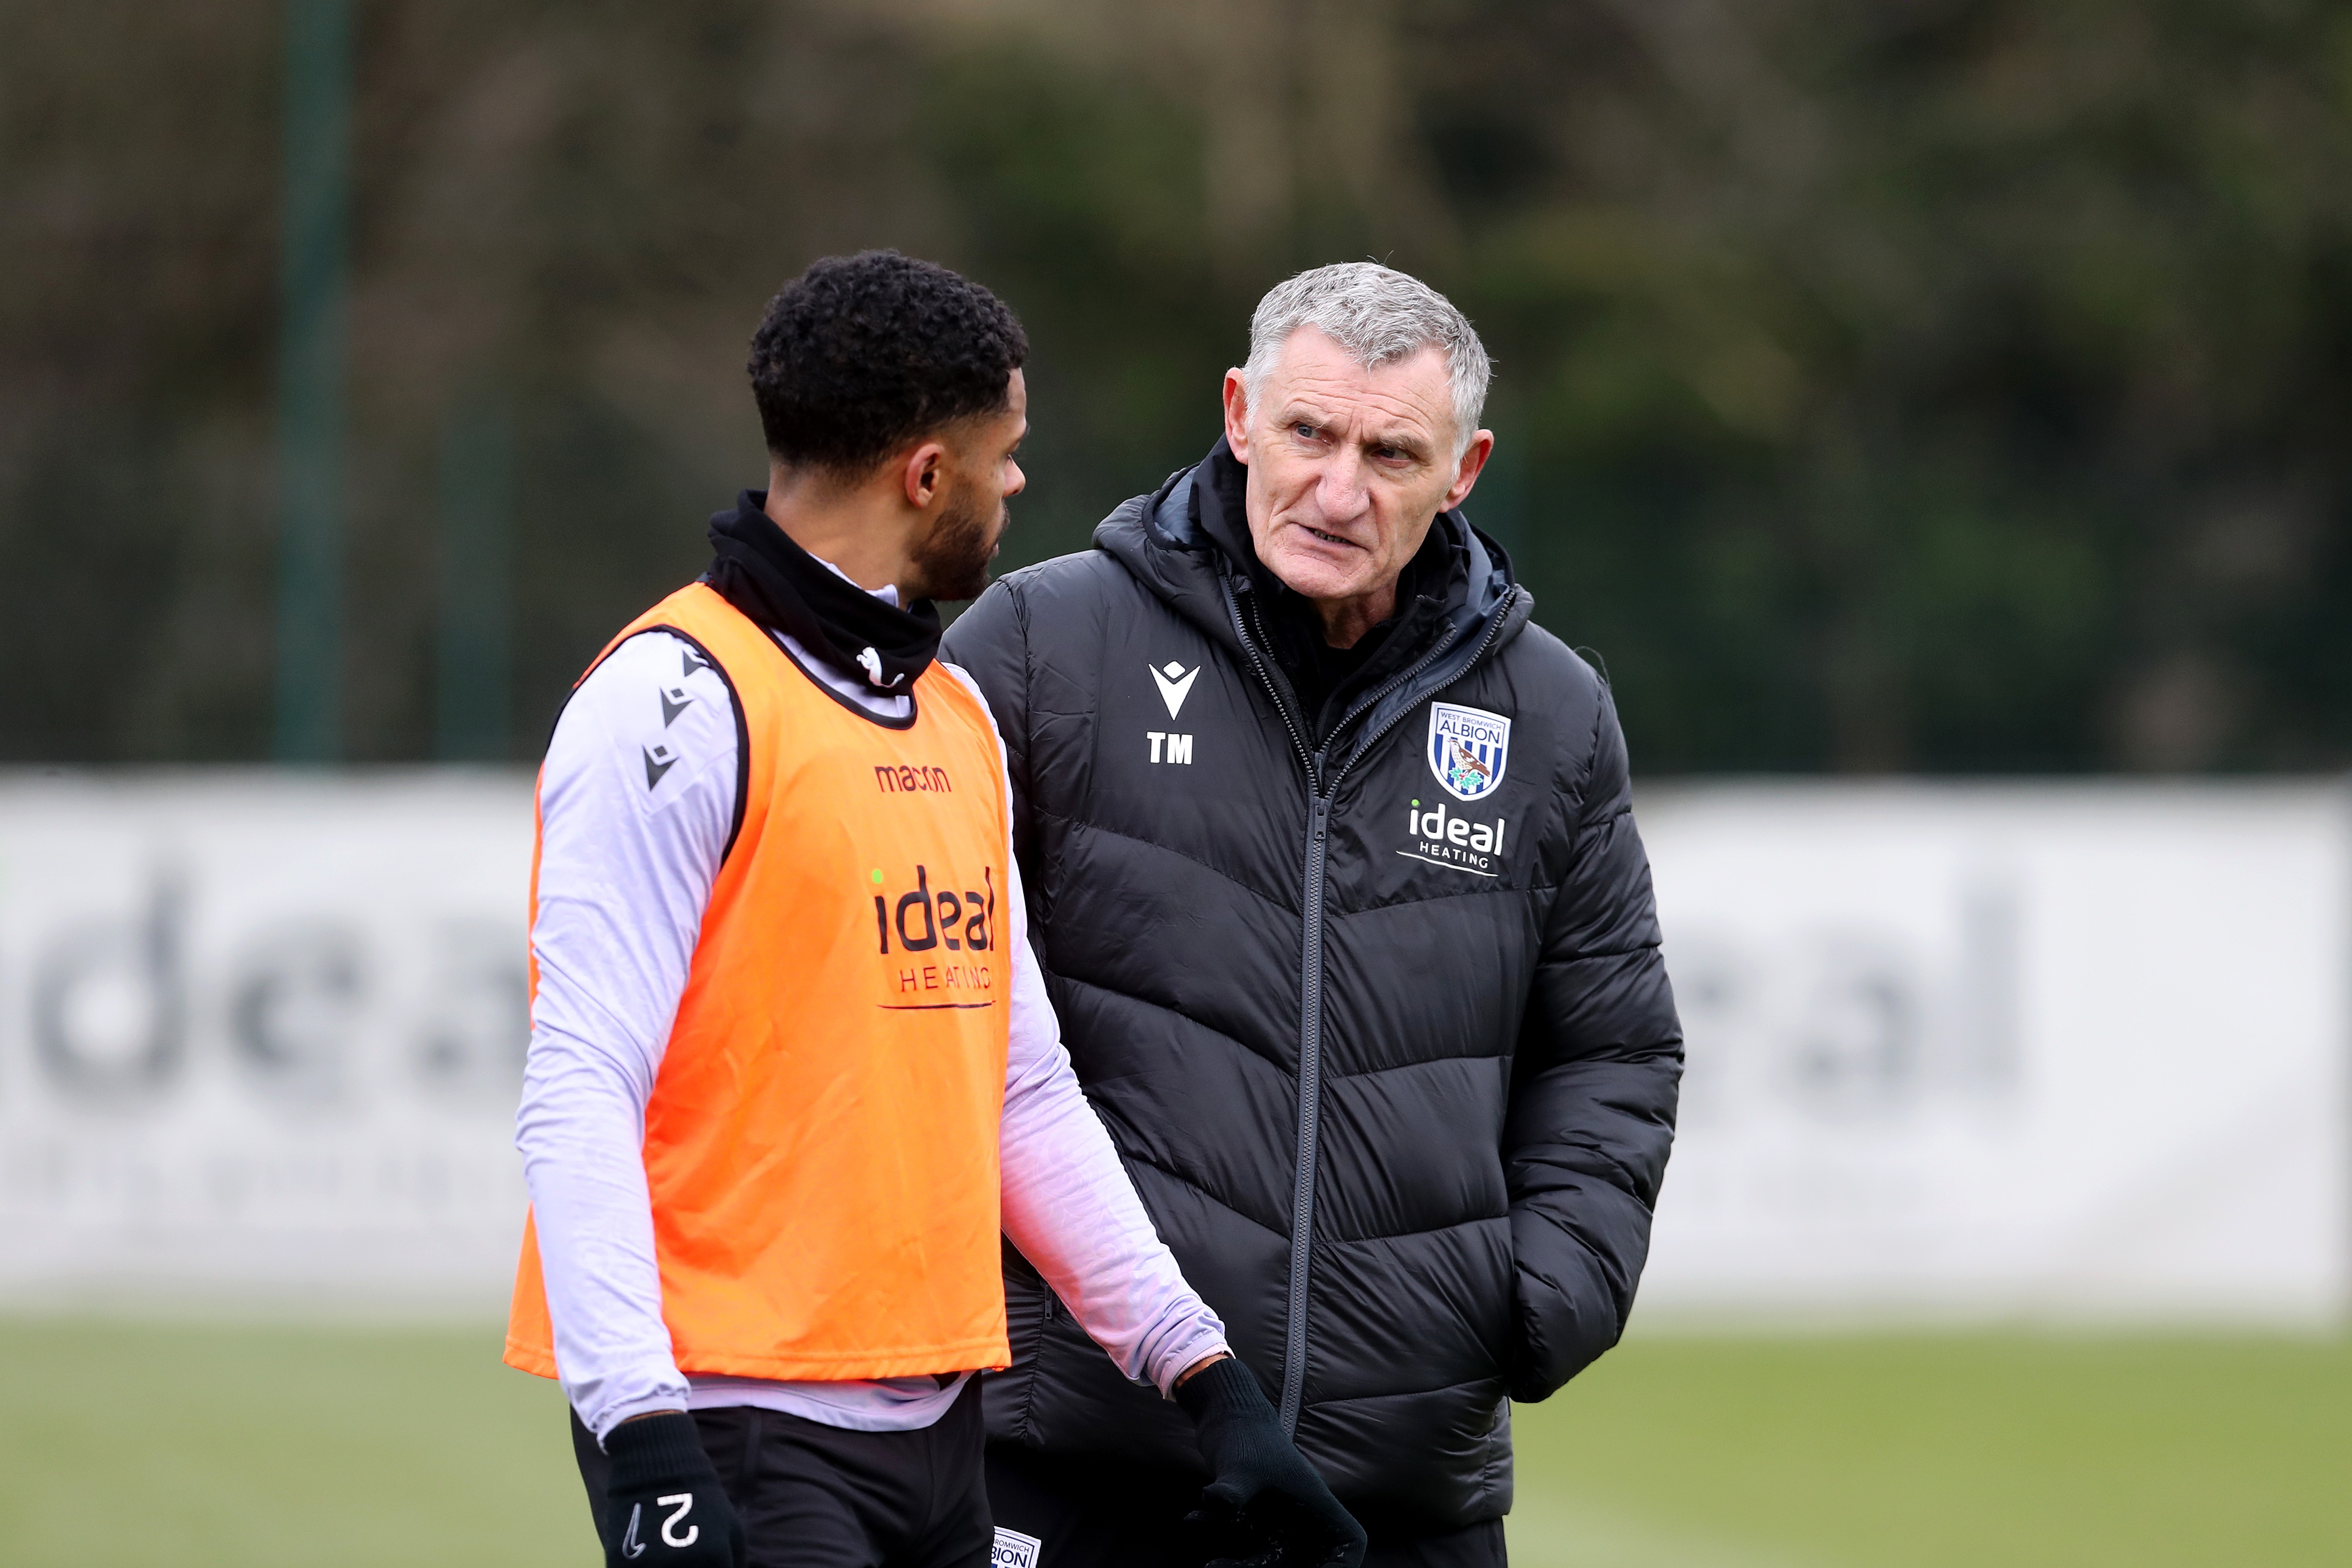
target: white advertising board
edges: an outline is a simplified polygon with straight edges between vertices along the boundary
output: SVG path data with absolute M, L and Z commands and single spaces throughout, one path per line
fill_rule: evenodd
M 254 773 L 0 779 L 0 1297 L 15 1300 L 264 1298 L 394 1309 L 493 1306 L 510 1282 L 525 1201 L 510 1131 L 526 1035 L 524 931 L 532 813 L 528 776 L 509 773 L 317 776 Z
M 1689 1051 L 1681 1132 L 1662 1199 L 1640 1310 L 1654 1322 L 1675 1316 L 2320 1323 L 2341 1318 L 2347 1293 L 2347 960 L 2352 952 L 2352 797 L 2336 785 L 1804 785 L 1659 789 L 1637 800 Z
M 2334 1321 L 2347 1305 L 2347 1042 L 2352 1042 L 2352 799 L 2332 785 L 2137 786 L 1754 785 L 1645 789 L 1638 801 L 1691 1055 L 1681 1123 L 1639 1311 L 1643 1320 Z M 490 1310 L 505 1300 L 525 1204 L 510 1125 L 525 1038 L 523 923 L 531 825 L 527 775 L 422 771 L 311 777 L 259 772 L 0 779 L 0 1300 L 232 1300 Z

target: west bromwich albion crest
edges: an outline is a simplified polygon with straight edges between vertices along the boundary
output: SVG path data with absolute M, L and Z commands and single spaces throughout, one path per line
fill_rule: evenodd
M 1482 710 L 1443 702 L 1432 703 L 1426 757 L 1436 781 L 1456 798 L 1468 803 L 1492 793 L 1503 781 L 1507 765 L 1511 719 Z

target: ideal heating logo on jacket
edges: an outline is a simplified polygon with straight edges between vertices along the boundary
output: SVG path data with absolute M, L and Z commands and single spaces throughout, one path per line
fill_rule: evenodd
M 1499 860 L 1507 822 L 1499 816 L 1490 823 L 1480 823 L 1451 815 L 1448 806 L 1441 801 L 1433 810 L 1423 811 L 1420 799 L 1412 800 L 1407 822 L 1414 847 L 1396 851 L 1400 856 L 1481 876 L 1499 876 Z
M 953 876 L 941 879 L 950 885 L 933 889 L 929 867 L 919 864 L 914 868 L 914 889 L 894 896 L 884 889 L 885 874 L 878 867 L 870 872 L 878 954 L 894 961 L 884 965 L 882 1006 L 898 1010 L 993 1006 L 993 964 L 971 956 L 993 952 L 997 900 L 992 867 L 982 866 L 980 889 L 953 889 Z

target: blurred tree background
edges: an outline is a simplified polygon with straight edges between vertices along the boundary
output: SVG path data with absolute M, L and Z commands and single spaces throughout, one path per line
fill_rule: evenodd
M 358 0 L 355 25 L 341 754 L 355 762 L 534 754 L 565 685 L 614 627 L 703 563 L 702 520 L 764 470 L 740 365 L 765 298 L 815 255 L 887 243 L 965 268 L 1012 301 L 1033 332 L 1031 477 L 1003 565 L 1084 547 L 1092 521 L 1214 439 L 1217 384 L 1263 289 L 1299 267 L 1372 254 L 1429 279 L 1473 315 L 1500 364 L 1489 419 L 1502 444 L 1468 510 L 1513 550 L 1547 626 L 1606 658 L 1643 772 L 2323 769 L 2352 764 L 2352 5 L 2282 0 Z M 220 0 L 28 0 L 0 14 L 0 756 L 46 762 L 255 759 L 270 750 L 278 523 L 274 458 L 285 51 L 282 6 Z

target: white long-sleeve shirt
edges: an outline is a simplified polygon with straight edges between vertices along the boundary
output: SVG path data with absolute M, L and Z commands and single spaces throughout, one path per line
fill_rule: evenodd
M 541 847 L 532 946 L 539 973 L 517 1142 L 523 1156 L 562 1382 L 573 1407 L 600 1440 L 621 1420 L 651 1410 L 753 1405 L 855 1430 L 907 1430 L 930 1425 L 951 1405 L 964 1381 L 916 1377 L 834 1384 L 682 1375 L 664 1321 L 643 1148 L 645 1117 L 734 818 L 738 737 L 730 691 L 687 642 L 660 632 L 626 641 L 572 696 L 552 737 L 539 784 Z M 1019 872 L 1007 844 L 1007 925 L 1013 966 L 1006 1089 L 1000 1132 L 1003 1228 L 1125 1373 L 1167 1392 L 1177 1375 L 1225 1345 L 1222 1323 L 1181 1279 L 1074 1076 L 1027 935 Z M 805 670 L 879 717 L 902 716 L 908 699 L 858 688 L 778 637 Z

